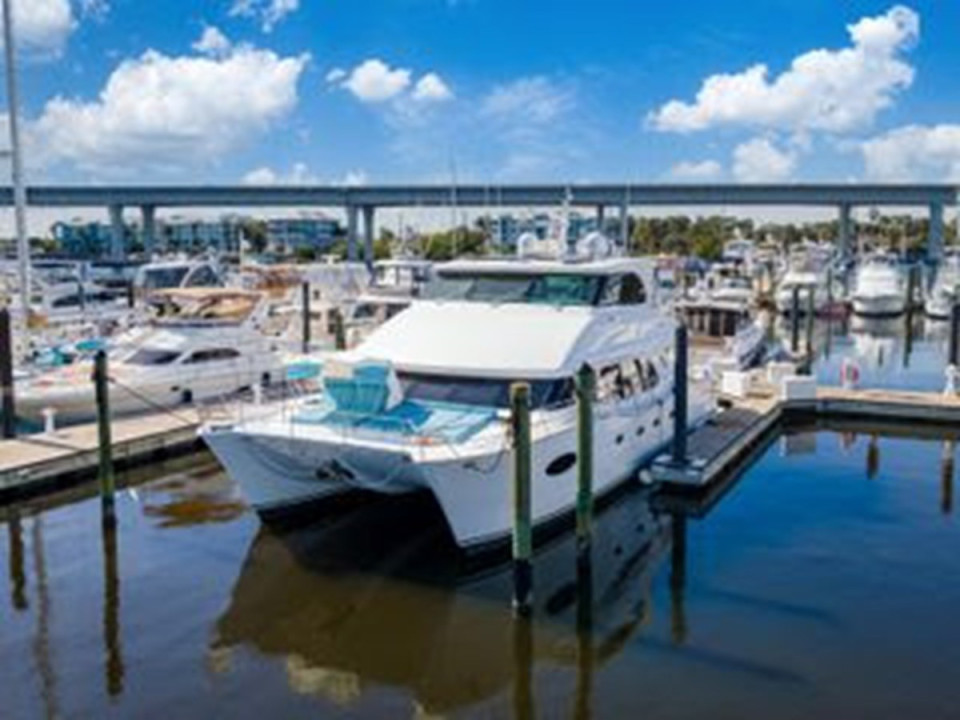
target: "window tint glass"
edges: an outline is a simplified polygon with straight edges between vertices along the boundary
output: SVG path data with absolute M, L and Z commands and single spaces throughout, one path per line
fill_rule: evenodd
M 448 377 L 411 373 L 400 373 L 399 378 L 404 390 L 404 395 L 407 399 L 424 401 L 447 402 L 481 407 L 502 408 L 508 407 L 511 381 L 496 379 Z M 568 379 L 531 381 L 531 407 L 538 408 L 558 405 L 570 401 L 572 397 L 572 381 Z
M 179 357 L 180 353 L 173 351 L 145 348 L 140 348 L 129 357 L 125 362 L 129 364 L 151 366 L 169 364 L 173 362 Z
M 184 362 L 192 364 L 232 359 L 239 357 L 240 353 L 236 350 L 231 348 L 219 348 L 215 349 L 211 349 L 196 351 L 189 356 Z

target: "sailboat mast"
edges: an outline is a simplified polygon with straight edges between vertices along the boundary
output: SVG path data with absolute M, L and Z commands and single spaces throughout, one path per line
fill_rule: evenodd
M 24 183 L 19 128 L 19 98 L 15 62 L 16 50 L 14 38 L 14 22 L 11 4 L 13 0 L 3 0 L 4 42 L 8 107 L 8 119 L 11 148 L 11 165 L 20 290 L 23 312 L 28 315 L 31 292 L 30 283 L 30 254 L 26 224 L 26 189 Z

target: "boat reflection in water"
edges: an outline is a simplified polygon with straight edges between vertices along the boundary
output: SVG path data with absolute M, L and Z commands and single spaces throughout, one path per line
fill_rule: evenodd
M 514 711 L 520 717 L 534 715 L 533 667 L 574 668 L 577 673 L 577 706 L 589 707 L 593 668 L 616 655 L 647 618 L 652 577 L 670 545 L 671 521 L 667 515 L 655 516 L 636 490 L 614 502 L 596 522 L 591 565 L 579 584 L 574 540 L 567 534 L 538 552 L 535 563 L 534 620 L 515 620 L 510 606 L 511 576 L 509 564 L 481 572 L 467 569 L 441 525 L 424 516 L 434 510 L 419 497 L 377 503 L 343 512 L 319 525 L 279 535 L 261 528 L 251 545 L 228 609 L 218 620 L 211 650 L 212 666 L 228 667 L 233 649 L 250 648 L 268 656 L 282 656 L 292 690 L 348 705 L 379 685 L 408 689 L 418 712 L 436 714 L 476 706 L 512 691 Z

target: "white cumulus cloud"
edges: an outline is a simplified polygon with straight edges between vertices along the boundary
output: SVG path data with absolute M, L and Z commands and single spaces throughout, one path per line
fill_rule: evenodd
M 921 180 L 935 180 L 960 182 L 960 124 L 943 124 L 934 126 L 923 126 L 915 125 L 899 128 L 862 143 L 861 148 L 865 163 L 867 176 L 873 180 L 906 182 Z
M 361 101 L 375 103 L 390 100 L 398 96 L 408 88 L 411 82 L 411 73 L 409 69 L 391 67 L 380 59 L 372 58 L 359 64 L 341 80 L 342 86 L 348 90 Z M 332 75 L 336 76 L 336 71 L 332 71 Z
M 214 56 L 222 56 L 228 54 L 232 46 L 229 39 L 217 28 L 213 26 L 206 26 L 200 38 L 192 44 L 192 48 L 196 51 L 202 54 L 208 54 Z
M 294 164 L 288 172 L 279 172 L 267 166 L 263 166 L 250 171 L 243 176 L 242 183 L 249 185 L 311 185 L 324 184 L 324 181 L 310 170 L 306 163 L 299 162 Z M 340 178 L 335 179 L 327 184 L 353 186 L 367 185 L 368 179 L 366 172 L 359 170 L 351 170 Z
M 234 0 L 229 13 L 232 16 L 252 18 L 259 20 L 263 32 L 271 32 L 275 26 L 292 13 L 299 9 L 299 0 Z
M 310 56 L 281 57 L 270 51 L 242 45 L 223 57 L 195 56 L 172 57 L 150 50 L 137 58 L 124 61 L 114 70 L 97 98 L 91 101 L 58 96 L 48 102 L 31 130 L 49 163 L 60 161 L 96 174 L 135 173 L 143 169 L 174 170 L 210 162 L 237 148 L 289 113 L 298 103 L 298 82 Z
M 70 0 L 14 0 L 12 7 L 14 20 L 13 24 L 16 35 L 16 46 L 29 55 L 38 56 L 60 56 L 72 31 L 77 26 Z M 0 27 L 2 27 L 2 14 L 0 14 Z
M 685 161 L 675 164 L 671 169 L 669 173 L 669 177 L 676 180 L 687 181 L 707 181 L 716 180 L 722 176 L 723 172 L 723 168 L 721 164 L 714 160 L 704 160 L 706 161 L 694 162 Z
M 776 182 L 788 179 L 796 169 L 797 161 L 797 156 L 794 151 L 778 149 L 769 138 L 756 138 L 738 145 L 733 152 L 733 174 L 735 179 L 740 182 Z
M 917 42 L 920 32 L 920 17 L 908 7 L 897 5 L 881 16 L 864 18 L 847 27 L 853 45 L 839 49 L 816 49 L 796 57 L 786 71 L 773 79 L 767 64 L 757 64 L 739 73 L 713 75 L 704 81 L 694 101 L 671 100 L 648 116 L 648 125 L 660 131 L 691 132 L 723 125 L 750 126 L 789 131 L 811 131 L 846 132 L 870 125 L 880 111 L 888 107 L 897 93 L 912 85 L 915 71 L 902 55 Z
M 348 91 L 361 101 L 367 103 L 382 103 L 393 101 L 404 115 L 415 113 L 415 109 L 411 104 L 422 103 L 435 103 L 452 99 L 454 95 L 447 83 L 435 72 L 424 73 L 415 83 L 411 69 L 391 66 L 386 62 L 378 58 L 370 58 L 360 63 L 349 71 L 339 67 L 331 69 L 326 75 L 325 79 L 328 84 L 340 87 Z
M 412 95 L 413 99 L 418 101 L 433 102 L 438 102 L 448 100 L 453 98 L 453 94 L 450 88 L 436 73 L 430 72 L 420 78 L 414 87 Z

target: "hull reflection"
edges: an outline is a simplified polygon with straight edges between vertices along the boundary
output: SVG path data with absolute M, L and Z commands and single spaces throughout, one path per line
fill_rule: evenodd
M 234 648 L 247 647 L 266 655 L 283 658 L 291 689 L 341 704 L 353 703 L 369 688 L 383 686 L 406 688 L 420 711 L 443 713 L 511 694 L 516 702 L 533 711 L 530 665 L 548 664 L 583 671 L 613 658 L 646 618 L 652 576 L 670 544 L 670 519 L 652 515 L 646 497 L 634 491 L 614 503 L 597 518 L 590 573 L 579 572 L 584 584 L 578 587 L 575 543 L 569 534 L 539 551 L 535 562 L 534 619 L 526 629 L 514 620 L 510 605 L 511 569 L 503 565 L 478 573 L 463 569 L 463 559 L 448 540 L 435 509 L 420 498 L 369 505 L 328 519 L 320 525 L 279 536 L 262 527 L 250 548 L 227 610 L 218 621 L 211 654 L 220 659 Z M 576 627 L 584 628 L 584 603 L 590 604 L 592 632 L 586 643 Z

